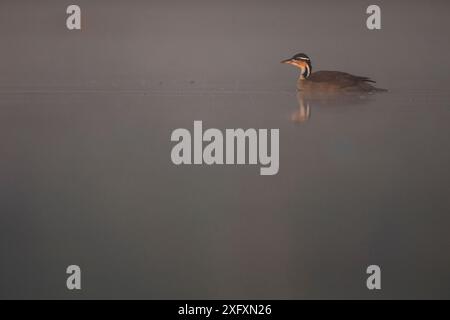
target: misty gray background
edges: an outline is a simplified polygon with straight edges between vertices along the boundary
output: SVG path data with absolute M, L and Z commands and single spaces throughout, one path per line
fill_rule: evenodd
M 448 19 L 450 4 L 444 1 L 144 1 L 0 1 L 0 298 L 170 298 L 174 299 L 195 298 L 450 298 L 449 171 L 450 155 L 449 64 Z M 203 128 L 280 128 L 280 170 L 277 176 L 259 176 L 259 166 L 174 166 L 170 160 L 170 132 L 179 127 L 191 129 L 194 120 L 203 120 Z M 289 121 L 298 108 L 295 90 L 297 70 L 278 62 L 300 51 L 310 55 L 314 69 L 339 70 L 371 77 L 390 92 L 356 103 L 311 103 L 311 119 L 301 124 Z M 78 264 L 82 269 L 82 291 L 70 293 L 65 286 L 67 265 Z M 65 8 L 74 2 L 82 7 L 82 31 L 67 31 Z M 367 291 L 365 268 L 372 263 L 382 267 L 382 291 Z M 374 2 L 382 7 L 382 31 L 367 30 L 365 8 Z

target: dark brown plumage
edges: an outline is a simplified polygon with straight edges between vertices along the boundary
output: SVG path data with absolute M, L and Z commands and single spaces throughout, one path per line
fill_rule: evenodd
M 300 53 L 289 59 L 285 60 L 281 62 L 297 66 L 301 71 L 297 84 L 297 88 L 302 91 L 327 92 L 364 92 L 368 93 L 380 91 L 387 91 L 384 89 L 378 89 L 370 83 L 375 83 L 375 81 L 367 77 L 357 76 L 347 73 L 338 71 L 320 71 L 312 73 L 312 66 L 311 61 L 307 55 Z

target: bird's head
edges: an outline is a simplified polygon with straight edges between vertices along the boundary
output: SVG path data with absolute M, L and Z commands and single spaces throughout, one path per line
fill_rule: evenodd
M 300 77 L 304 79 L 305 79 L 311 74 L 312 70 L 312 66 L 310 58 L 305 54 L 304 53 L 300 53 L 295 55 L 291 58 L 281 61 L 281 63 L 289 64 L 299 68 L 301 70 L 301 74 Z

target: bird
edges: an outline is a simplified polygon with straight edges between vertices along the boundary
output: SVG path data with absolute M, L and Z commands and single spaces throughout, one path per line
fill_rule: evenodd
M 335 71 L 322 71 L 312 72 L 312 67 L 311 60 L 305 53 L 298 53 L 291 58 L 281 61 L 281 63 L 292 65 L 300 69 L 300 75 L 297 84 L 297 89 L 304 92 L 321 93 L 371 93 L 384 91 L 388 90 L 378 88 L 371 84 L 376 82 L 368 77 L 356 76 L 345 72 Z

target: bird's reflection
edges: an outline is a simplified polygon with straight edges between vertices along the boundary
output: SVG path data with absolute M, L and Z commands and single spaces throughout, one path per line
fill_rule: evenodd
M 372 100 L 374 95 L 369 93 L 345 93 L 333 92 L 323 93 L 298 91 L 296 96 L 298 107 L 290 116 L 291 121 L 299 124 L 307 122 L 311 117 L 312 108 L 331 107 L 340 106 L 338 107 L 361 105 L 366 103 Z
M 294 112 L 292 113 L 291 117 L 291 121 L 298 123 L 302 123 L 310 119 L 311 113 L 311 109 L 309 105 L 309 103 L 305 98 L 302 92 L 298 91 L 296 97 L 297 95 L 298 109 Z

